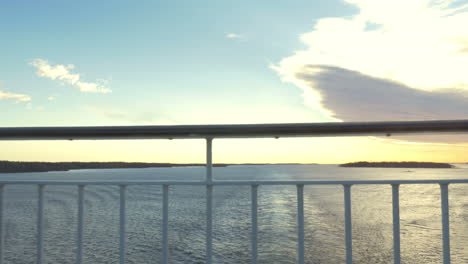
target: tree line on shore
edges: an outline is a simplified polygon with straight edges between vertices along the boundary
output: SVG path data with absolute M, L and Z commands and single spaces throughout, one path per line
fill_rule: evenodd
M 369 162 L 362 161 L 358 162 L 354 162 L 342 164 L 341 163 L 340 167 L 369 167 L 390 168 L 453 168 L 453 165 L 447 163 L 425 162 Z
M 191 163 L 186 163 L 182 164 L 178 163 L 156 163 L 134 162 L 35 162 L 13 161 L 0 161 L 0 173 L 34 172 L 60 171 L 64 171 L 82 169 L 106 169 L 129 168 L 142 168 L 165 167 L 199 166 L 205 166 L 205 164 Z M 219 167 L 226 166 L 226 164 L 215 164 L 212 166 Z

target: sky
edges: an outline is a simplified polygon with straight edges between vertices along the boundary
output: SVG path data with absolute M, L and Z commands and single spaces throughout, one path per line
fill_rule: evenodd
M 179 0 L 163 1 L 20 0 L 0 1 L 0 127 L 225 124 L 284 123 L 403 120 L 468 119 L 468 1 L 391 0 L 258 1 Z M 363 160 L 468 162 L 468 135 L 430 135 L 422 136 L 379 138 L 370 137 L 214 140 L 214 162 L 280 162 L 335 163 Z M 124 141 L 0 141 L 0 160 L 68 161 L 72 160 L 107 161 L 204 162 L 204 140 L 128 140 Z

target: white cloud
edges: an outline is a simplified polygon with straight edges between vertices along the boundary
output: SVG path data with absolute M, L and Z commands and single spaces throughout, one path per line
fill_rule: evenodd
M 53 101 L 56 100 L 56 97 L 54 96 L 50 96 L 47 98 L 49 101 Z
M 233 33 L 229 33 L 225 35 L 226 38 L 231 39 L 242 40 L 246 40 L 245 36 L 241 35 L 242 34 Z
M 468 68 L 468 54 L 459 53 L 466 47 L 463 41 L 468 39 L 468 32 L 465 27 L 468 22 L 468 12 L 445 16 L 450 9 L 432 5 L 428 1 L 422 0 L 404 1 L 400 0 L 392 1 L 377 1 L 353 1 L 361 10 L 360 14 L 351 19 L 330 19 L 319 22 L 315 31 L 302 36 L 303 40 L 311 47 L 318 47 L 323 55 L 319 55 L 322 64 L 335 65 L 365 73 L 376 77 L 380 77 L 402 82 L 420 89 L 430 89 L 442 87 L 454 87 L 468 83 L 468 77 L 463 69 Z M 377 29 L 371 30 L 365 29 L 368 24 L 378 25 Z
M 344 18 L 323 18 L 318 21 L 311 32 L 305 33 L 301 37 L 307 48 L 285 58 L 271 68 L 278 72 L 284 81 L 291 82 L 303 90 L 306 103 L 320 111 L 332 120 L 358 121 L 443 119 L 468 119 L 468 113 L 468 46 L 468 4 L 460 5 L 456 1 L 402 0 L 345 0 L 359 9 L 358 14 Z M 424 137 L 424 141 L 433 142 L 468 142 L 467 137 L 436 137 Z M 404 137 L 410 140 L 421 140 L 416 137 Z
M 8 92 L 7 92 L 0 90 L 0 100 L 13 100 L 17 103 L 22 102 L 26 102 L 31 101 L 31 97 L 29 95 L 19 94 Z
M 18 103 L 19 102 L 26 102 L 31 100 L 31 97 L 27 95 L 22 94 L 18 94 L 1 91 L 0 92 L 0 100 L 6 100 L 11 99 L 9 100 L 14 100 Z
M 113 91 L 105 86 L 106 82 L 101 80 L 94 82 L 86 82 L 81 80 L 80 74 L 70 72 L 75 68 L 73 64 L 65 65 L 58 64 L 56 65 L 51 65 L 47 60 L 41 59 L 35 59 L 29 63 L 37 69 L 36 73 L 38 76 L 51 79 L 52 80 L 57 80 L 63 83 L 72 85 L 78 88 L 81 92 L 98 93 L 109 93 Z

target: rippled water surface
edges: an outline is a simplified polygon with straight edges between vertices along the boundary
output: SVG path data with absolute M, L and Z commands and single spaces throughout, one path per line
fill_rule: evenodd
M 269 166 L 232 166 L 214 169 L 215 180 L 291 180 L 440 179 L 468 178 L 468 166 L 459 165 L 453 169 L 416 169 L 340 168 L 334 165 L 289 165 Z M 401 215 L 401 242 L 403 263 L 441 263 L 441 235 L 440 190 L 438 185 L 402 185 L 400 189 Z M 357 185 L 352 187 L 353 256 L 356 263 L 392 263 L 392 236 L 391 185 Z M 304 193 L 306 263 L 343 263 L 345 255 L 344 236 L 343 186 L 306 186 Z M 296 225 L 296 186 L 260 186 L 258 192 L 258 241 L 259 263 L 295 263 L 297 242 Z M 215 186 L 214 191 L 213 241 L 214 263 L 249 263 L 250 253 L 250 186 Z M 169 228 L 170 263 L 204 263 L 205 252 L 206 200 L 206 186 L 170 186 Z M 162 186 L 129 186 L 127 190 L 127 263 L 158 263 L 161 256 L 161 210 Z M 85 263 L 118 263 L 119 190 L 117 186 L 87 186 L 85 190 L 85 212 L 84 255 Z M 8 185 L 5 189 L 4 221 L 5 225 L 5 263 L 35 263 L 36 241 L 37 186 Z M 77 212 L 77 186 L 47 186 L 45 193 L 45 263 L 75 263 Z M 124 169 L 106 170 L 81 170 L 66 172 L 11 174 L 1 174 L 0 179 L 94 180 L 203 180 L 205 168 L 195 167 L 179 168 Z M 450 189 L 450 222 L 452 263 L 468 263 L 468 186 L 464 184 L 451 184 Z

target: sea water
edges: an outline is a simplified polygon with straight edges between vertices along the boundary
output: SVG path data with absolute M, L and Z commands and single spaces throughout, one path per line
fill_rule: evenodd
M 336 165 L 265 165 L 216 167 L 213 172 L 215 180 L 378 180 L 401 179 L 460 179 L 468 177 L 468 166 L 456 163 L 456 169 L 341 168 Z M 400 190 L 401 237 L 402 263 L 440 263 L 442 250 L 441 233 L 440 188 L 435 184 L 420 185 L 401 185 Z M 392 194 L 390 185 L 354 185 L 352 189 L 353 252 L 354 263 L 389 263 L 393 262 L 392 235 Z M 306 263 L 344 263 L 345 255 L 343 189 L 341 185 L 304 186 L 305 256 Z M 295 263 L 297 243 L 297 205 L 295 186 L 260 186 L 258 190 L 258 263 Z M 213 208 L 213 245 L 214 263 L 250 263 L 251 250 L 250 245 L 251 219 L 250 186 L 215 186 Z M 169 186 L 169 245 L 170 263 L 204 263 L 206 226 L 206 186 Z M 160 263 L 161 254 L 162 186 L 127 186 L 127 223 L 126 230 L 127 252 L 126 257 L 127 263 Z M 88 185 L 85 192 L 84 263 L 119 263 L 119 186 L 96 186 Z M 4 223 L 5 247 L 4 255 L 5 263 L 35 263 L 36 245 L 37 186 L 7 185 L 5 189 Z M 77 186 L 49 186 L 45 188 L 44 234 L 45 263 L 75 263 L 77 214 Z M 204 180 L 205 171 L 203 167 L 78 170 L 65 172 L 0 174 L 0 180 L 124 180 Z M 468 184 L 452 184 L 449 189 L 451 246 L 452 263 L 468 263 Z

